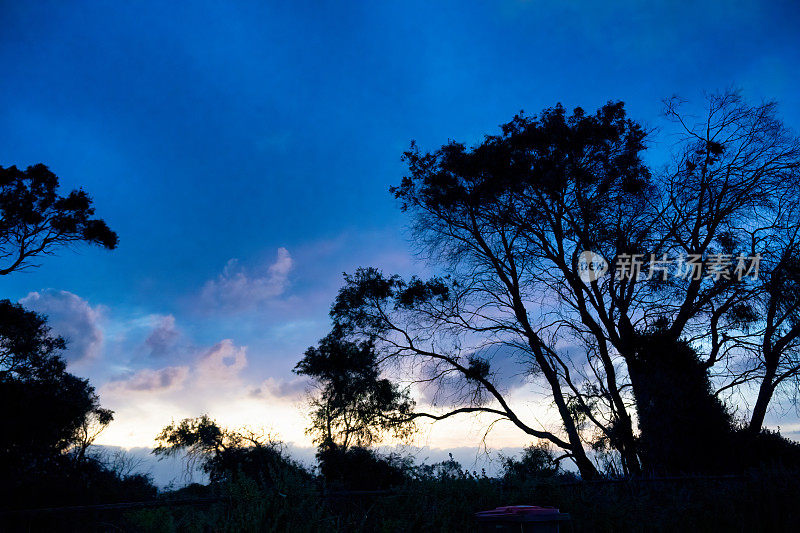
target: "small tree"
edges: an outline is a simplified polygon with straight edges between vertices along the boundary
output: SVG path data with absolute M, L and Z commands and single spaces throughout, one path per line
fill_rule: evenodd
M 351 446 L 368 446 L 376 442 L 386 433 L 402 438 L 409 435 L 414 429 L 410 414 L 414 405 L 406 390 L 379 375 L 378 363 L 372 341 L 351 342 L 344 339 L 336 331 L 322 339 L 317 347 L 310 347 L 294 369 L 295 373 L 313 378 L 317 388 L 317 394 L 311 396 L 312 420 L 308 433 L 312 435 L 319 446 L 334 444 L 345 451 Z
M 88 381 L 68 373 L 61 352 L 66 346 L 64 339 L 51 334 L 44 317 L 7 300 L 0 300 L 0 402 L 6 414 L 5 428 L 0 434 L 0 476 L 3 500 L 30 503 L 66 501 L 77 494 L 98 490 L 98 494 L 109 491 L 97 489 L 105 480 L 117 485 L 133 482 L 154 490 L 144 476 L 117 476 L 95 460 L 86 457 L 86 451 L 98 435 L 113 420 L 113 412 L 100 406 L 95 390 Z M 83 190 L 75 190 L 64 196 L 58 195 L 59 178 L 41 164 L 23 170 L 0 167 L 0 276 L 34 266 L 31 262 L 37 257 L 55 252 L 58 248 L 83 242 L 114 250 L 119 239 L 103 220 L 95 218 L 91 199 Z M 76 486 L 72 476 L 78 477 L 85 486 Z
M 503 475 L 504 480 L 526 481 L 553 477 L 561 472 L 560 463 L 561 458 L 557 457 L 550 445 L 546 443 L 539 443 L 539 444 L 527 446 L 524 448 L 520 458 L 509 457 L 501 456 Z
M 274 486 L 289 476 L 309 477 L 304 468 L 286 455 L 280 442 L 268 436 L 251 431 L 239 431 L 223 428 L 205 414 L 200 417 L 174 422 L 168 426 L 156 437 L 157 444 L 152 453 L 159 457 L 169 457 L 185 454 L 187 470 L 191 471 L 198 467 L 209 476 L 212 482 L 217 483 L 228 481 L 234 476 L 241 474 L 264 485 Z

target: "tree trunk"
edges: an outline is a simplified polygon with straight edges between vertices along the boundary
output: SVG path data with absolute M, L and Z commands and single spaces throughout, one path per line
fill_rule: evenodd
M 766 372 L 759 388 L 759 392 L 757 398 L 753 411 L 748 429 L 753 434 L 761 432 L 767 410 L 775 388 L 773 382 L 776 372 L 774 365 L 770 365 L 766 368 Z
M 579 449 L 579 453 L 573 453 L 574 460 L 579 470 L 582 479 L 587 480 L 599 479 L 600 475 L 597 469 L 585 454 L 582 445 Z
M 619 446 L 619 452 L 623 463 L 623 467 L 629 475 L 637 476 L 641 474 L 641 466 L 637 451 L 636 442 L 633 433 L 632 423 L 630 417 L 625 413 L 620 418 L 620 422 L 621 426 L 620 430 L 621 436 Z
M 537 349 L 533 346 L 539 365 L 551 387 L 555 403 L 561 416 L 570 446 L 570 451 L 583 479 L 595 479 L 601 476 L 598 471 L 586 454 L 578 431 L 573 418 L 566 404 L 557 375 Z

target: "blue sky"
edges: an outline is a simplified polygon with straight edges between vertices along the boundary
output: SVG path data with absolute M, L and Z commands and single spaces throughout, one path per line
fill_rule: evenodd
M 297 419 L 300 384 L 289 372 L 301 353 L 327 330 L 327 311 L 343 272 L 367 264 L 402 273 L 418 271 L 402 231 L 407 222 L 386 190 L 404 175 L 400 156 L 412 138 L 431 149 L 452 138 L 472 143 L 523 108 L 530 113 L 559 102 L 593 109 L 608 100 L 624 100 L 632 117 L 658 127 L 661 99 L 675 93 L 698 100 L 703 92 L 737 85 L 751 98 L 777 99 L 786 123 L 800 129 L 800 94 L 797 90 L 800 10 L 795 2 L 726 1 L 722 2 L 387 2 L 3 2 L 0 41 L 0 165 L 46 163 L 67 188 L 82 186 L 94 197 L 98 212 L 120 235 L 120 248 L 113 253 L 83 248 L 41 260 L 42 268 L 0 280 L 2 295 L 49 314 L 56 330 L 72 338 L 71 369 L 90 377 L 119 417 L 104 438 L 108 444 L 147 446 L 162 421 L 206 411 L 229 414 L 231 423 L 267 424 L 289 439 L 302 439 L 302 422 Z M 449 441 L 438 429 L 428 442 L 446 447 Z M 655 161 L 665 146 L 654 146 Z

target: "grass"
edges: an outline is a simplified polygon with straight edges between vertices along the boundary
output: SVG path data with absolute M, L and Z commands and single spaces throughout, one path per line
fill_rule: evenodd
M 315 487 L 287 482 L 281 486 L 266 489 L 247 479 L 240 479 L 226 486 L 226 501 L 206 508 L 162 508 L 132 512 L 125 516 L 124 530 L 153 532 L 190 531 L 292 531 L 404 532 L 411 531 L 475 531 L 474 512 L 504 505 L 527 504 L 556 506 L 573 518 L 561 531 L 592 532 L 724 531 L 796 531 L 800 515 L 800 484 L 796 473 L 777 470 L 762 470 L 737 478 L 696 478 L 565 484 L 546 480 L 517 484 L 486 478 L 464 477 L 410 481 L 387 494 L 326 497 Z

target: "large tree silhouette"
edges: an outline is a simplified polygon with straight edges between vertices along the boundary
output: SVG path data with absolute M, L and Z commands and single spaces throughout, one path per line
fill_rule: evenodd
M 413 218 L 415 237 L 422 253 L 439 264 L 447 276 L 428 281 L 387 278 L 375 270 L 361 270 L 348 278 L 333 307 L 334 320 L 348 331 L 380 340 L 382 348 L 397 358 L 414 358 L 425 366 L 424 376 L 460 377 L 463 385 L 462 405 L 444 414 L 419 414 L 437 419 L 468 412 L 485 412 L 506 419 L 531 436 L 547 440 L 568 451 L 586 478 L 596 476 L 596 469 L 586 455 L 579 428 L 585 418 L 594 414 L 570 389 L 569 361 L 557 343 L 560 325 L 587 322 L 590 290 L 578 277 L 575 268 L 579 251 L 604 245 L 625 246 L 615 238 L 645 215 L 650 175 L 638 156 L 644 148 L 645 131 L 626 116 L 622 104 L 608 104 L 591 116 L 578 109 L 571 116 L 561 107 L 546 110 L 537 117 L 517 116 L 496 136 L 489 136 L 472 150 L 454 141 L 433 153 L 422 153 L 414 147 L 404 155 L 411 173 L 393 192 Z M 495 381 L 491 361 L 481 355 L 483 347 L 503 345 L 546 383 L 562 423 L 563 434 L 527 422 L 507 400 L 503 384 Z M 578 319 L 570 323 L 540 307 L 541 300 L 559 298 L 567 292 Z M 631 425 L 626 406 L 615 383 L 611 388 L 616 425 Z M 611 436 L 615 430 L 596 420 Z M 615 436 L 624 451 L 627 445 Z
M 336 326 L 352 336 L 373 340 L 383 363 L 410 369 L 408 379 L 460 388 L 447 410 L 414 415 L 438 420 L 463 413 L 486 413 L 510 422 L 529 435 L 558 445 L 574 459 L 585 478 L 597 474 L 584 449 L 588 445 L 616 451 L 625 474 L 661 467 L 646 462 L 658 454 L 642 454 L 635 426 L 636 392 L 652 390 L 631 381 L 654 375 L 641 365 L 664 363 L 657 357 L 642 356 L 655 336 L 671 346 L 686 342 L 700 353 L 698 365 L 707 375 L 689 395 L 703 396 L 708 383 L 715 383 L 720 392 L 759 381 L 767 404 L 775 387 L 797 375 L 796 268 L 791 258 L 797 242 L 798 142 L 777 119 L 773 104 L 749 105 L 734 92 L 708 96 L 706 117 L 692 123 L 675 99 L 667 102 L 667 115 L 681 128 L 672 165 L 652 173 L 641 159 L 649 135 L 626 115 L 621 103 L 610 103 L 591 116 L 579 108 L 569 115 L 560 105 L 532 117 L 520 115 L 471 149 L 454 141 L 430 153 L 413 147 L 405 156 L 410 174 L 392 191 L 412 219 L 414 240 L 421 256 L 442 273 L 428 281 L 387 276 L 370 267 L 348 275 L 331 311 Z M 536 426 L 510 401 L 494 357 L 511 357 L 546 386 L 562 423 L 560 429 Z M 578 267 L 584 250 L 592 251 L 609 265 L 608 275 L 583 280 Z M 663 268 L 633 272 L 631 261 L 665 260 Z M 701 275 L 685 275 L 684 259 L 697 257 Z M 737 275 L 751 271 L 760 253 L 762 276 Z M 761 425 L 757 404 L 751 425 L 757 433 Z
M 68 372 L 62 354 L 66 345 L 65 340 L 52 334 L 44 317 L 6 299 L 0 301 L 0 400 L 5 410 L 4 429 L 0 437 L 0 474 L 6 501 L 32 499 L 43 502 L 50 496 L 46 487 L 37 487 L 37 479 L 48 480 L 45 484 L 58 485 L 68 478 L 73 467 L 77 465 L 94 472 L 86 457 L 86 450 L 113 418 L 112 412 L 100 406 L 98 397 L 89 382 Z M 15 167 L 0 168 L 0 274 L 5 275 L 35 266 L 32 260 L 72 244 L 87 243 L 113 250 L 119 241 L 103 220 L 95 218 L 91 199 L 83 190 L 75 190 L 64 196 L 58 194 L 59 179 L 42 164 L 20 170 Z
M 63 461 L 68 452 L 75 452 L 74 459 L 80 461 L 84 459 L 86 449 L 97 435 L 112 419 L 112 412 L 101 407 L 94 389 L 87 380 L 79 378 L 67 372 L 65 363 L 60 354 L 65 345 L 64 340 L 51 334 L 44 317 L 6 300 L 0 300 L 0 399 L 5 410 L 4 430 L 0 439 L 0 462 L 3 466 L 1 474 L 5 488 L 9 489 L 24 481 L 64 468 Z M 94 420 L 94 430 L 89 434 L 85 427 Z

